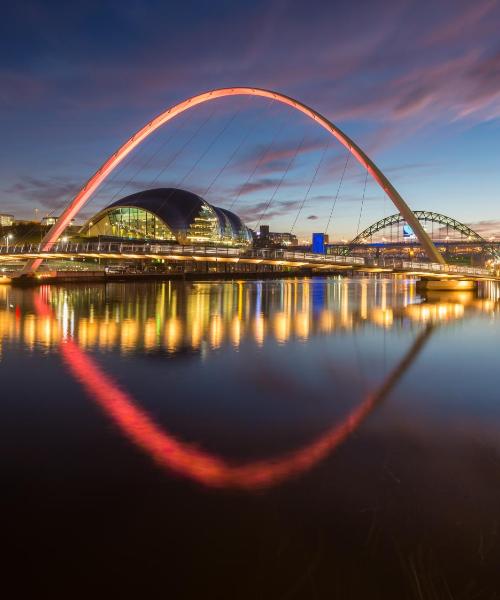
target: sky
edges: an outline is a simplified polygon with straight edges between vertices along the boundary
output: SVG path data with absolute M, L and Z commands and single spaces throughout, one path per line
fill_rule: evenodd
M 412 209 L 433 210 L 467 223 L 484 235 L 500 235 L 500 0 L 392 0 L 359 2 L 270 0 L 246 2 L 196 1 L 46 2 L 16 2 L 3 7 L 0 25 L 0 133 L 4 142 L 0 162 L 0 210 L 24 219 L 59 213 L 83 184 L 128 137 L 158 113 L 188 97 L 210 89 L 229 86 L 256 86 L 283 92 L 318 110 L 354 139 L 391 180 Z M 383 194 L 336 142 L 297 112 L 257 99 L 219 100 L 184 114 L 145 142 L 81 214 L 82 220 L 113 199 L 145 188 L 177 185 L 204 195 L 211 202 L 232 208 L 252 226 L 269 222 L 273 229 L 309 236 L 312 231 L 328 231 L 333 239 L 349 238 L 373 222 L 396 211 Z

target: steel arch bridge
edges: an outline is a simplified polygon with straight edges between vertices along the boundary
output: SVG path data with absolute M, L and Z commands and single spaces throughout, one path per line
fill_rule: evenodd
M 266 98 L 291 107 L 304 114 L 322 127 L 341 143 L 366 170 L 388 196 L 415 233 L 431 262 L 445 265 L 446 262 L 441 253 L 436 247 L 410 208 L 390 181 L 359 146 L 332 122 L 310 107 L 286 95 L 268 89 L 245 87 L 234 87 L 217 89 L 194 96 L 167 109 L 140 129 L 109 157 L 70 202 L 58 220 L 42 240 L 43 251 L 49 251 L 56 243 L 70 222 L 79 212 L 98 188 L 122 161 L 143 141 L 162 126 L 184 112 L 198 105 L 220 98 L 232 96 L 254 96 Z M 21 274 L 33 273 L 41 263 L 42 259 L 29 260 Z
M 485 250 L 497 257 L 497 253 L 488 243 L 486 239 L 465 224 L 445 215 L 431 211 L 416 210 L 412 212 L 420 222 L 429 222 L 436 223 L 451 229 L 461 234 L 467 238 L 467 241 L 480 243 L 484 246 Z M 406 221 L 401 214 L 397 213 L 379 220 L 368 227 L 349 242 L 349 246 L 359 245 L 364 243 L 376 233 L 383 230 L 388 227 L 395 225 L 405 224 Z

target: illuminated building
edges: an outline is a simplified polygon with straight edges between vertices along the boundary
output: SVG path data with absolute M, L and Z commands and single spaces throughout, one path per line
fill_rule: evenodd
M 329 242 L 329 236 L 324 233 L 312 233 L 312 252 L 322 254 L 326 253 L 326 246 Z
M 42 218 L 41 223 L 42 226 L 52 226 L 61 218 L 58 216 L 46 216 Z M 69 223 L 70 226 L 74 225 L 75 220 L 73 218 Z
M 14 221 L 14 216 L 10 214 L 1 213 L 0 216 L 0 226 L 3 227 L 9 227 L 13 225 Z
M 262 246 L 296 246 L 298 242 L 296 235 L 288 232 L 269 232 L 269 225 L 261 225 L 259 232 L 257 235 L 257 245 Z
M 250 231 L 235 214 L 225 209 L 213 206 L 199 196 L 188 191 L 174 188 L 161 188 L 147 190 L 125 197 L 115 202 L 91 218 L 80 230 L 80 235 L 87 237 L 97 237 L 116 238 L 130 240 L 157 240 L 175 242 L 183 245 L 200 244 L 212 244 L 234 246 L 243 246 L 251 244 L 252 238 Z

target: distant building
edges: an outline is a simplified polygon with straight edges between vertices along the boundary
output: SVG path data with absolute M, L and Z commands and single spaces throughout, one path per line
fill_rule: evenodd
M 0 213 L 0 226 L 3 227 L 9 227 L 13 225 L 14 223 L 14 216 L 10 214 Z
M 42 218 L 41 223 L 42 226 L 52 226 L 58 221 L 60 217 L 58 216 L 46 216 Z M 70 226 L 74 225 L 75 221 L 76 220 L 72 219 L 69 224 Z
M 261 225 L 259 230 L 258 241 L 259 245 L 290 246 L 297 246 L 298 244 L 297 236 L 295 234 L 284 232 L 269 232 L 269 225 Z

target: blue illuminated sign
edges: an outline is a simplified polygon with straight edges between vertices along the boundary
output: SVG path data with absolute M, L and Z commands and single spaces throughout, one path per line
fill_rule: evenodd
M 325 234 L 323 233 L 313 233 L 312 236 L 312 251 L 313 253 L 324 254 L 325 252 Z
M 409 225 L 405 224 L 404 226 L 403 224 L 403 236 L 406 237 L 410 237 L 414 236 L 414 233 L 412 229 Z

